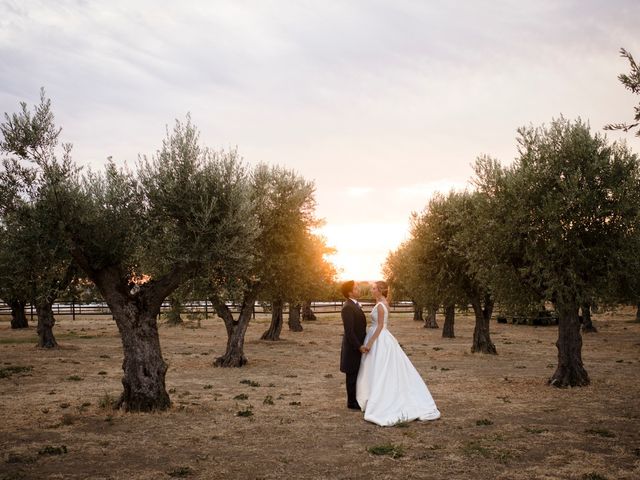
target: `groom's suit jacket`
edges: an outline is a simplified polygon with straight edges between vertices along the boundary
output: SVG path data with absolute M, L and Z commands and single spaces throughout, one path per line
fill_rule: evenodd
M 341 313 L 344 328 L 344 332 L 341 353 L 340 371 L 346 373 L 357 373 L 360 367 L 361 355 L 359 349 L 363 344 L 366 334 L 366 316 L 360 307 L 349 298 L 343 305 Z

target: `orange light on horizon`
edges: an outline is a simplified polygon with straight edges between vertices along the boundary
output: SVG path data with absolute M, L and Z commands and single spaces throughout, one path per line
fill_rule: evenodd
M 382 267 L 388 253 L 396 248 L 406 237 L 408 230 L 408 224 L 370 223 L 363 223 L 359 224 L 326 224 L 317 231 L 326 237 L 328 244 L 336 249 L 336 253 L 328 256 L 329 260 L 337 267 L 339 280 L 372 281 L 382 279 Z

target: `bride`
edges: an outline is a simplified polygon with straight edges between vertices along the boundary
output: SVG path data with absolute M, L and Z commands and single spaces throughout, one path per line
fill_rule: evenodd
M 365 353 L 362 357 L 356 385 L 357 401 L 364 413 L 365 420 L 384 426 L 391 426 L 403 421 L 422 420 L 434 420 L 440 418 L 440 413 L 425 383 L 395 338 L 388 329 L 389 306 L 387 302 L 388 288 L 385 282 L 379 281 L 372 284 L 372 292 L 377 302 L 371 313 L 372 322 L 364 341 Z

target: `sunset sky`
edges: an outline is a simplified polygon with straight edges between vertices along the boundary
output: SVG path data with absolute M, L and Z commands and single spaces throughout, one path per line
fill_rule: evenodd
M 560 115 L 588 120 L 595 131 L 608 122 L 631 120 L 638 98 L 623 89 L 616 76 L 629 68 L 617 51 L 624 46 L 640 61 L 640 2 L 633 0 L 592 1 L 588 0 L 358 1 L 63 1 L 0 0 L 0 112 L 15 112 L 18 101 L 36 102 L 41 85 L 52 99 L 58 123 L 64 128 L 63 139 L 74 143 L 74 156 L 79 163 L 99 167 L 109 155 L 119 162 L 133 164 L 139 154 L 152 154 L 160 145 L 167 125 L 190 112 L 206 145 L 217 148 L 237 147 L 247 162 L 279 163 L 315 181 L 319 215 L 327 221 L 322 231 L 338 252 L 334 258 L 343 278 L 378 279 L 385 255 L 406 237 L 409 214 L 424 207 L 433 192 L 466 187 L 475 157 L 486 153 L 508 163 L 516 156 L 515 134 L 519 126 L 544 123 Z M 613 138 L 625 137 L 634 150 L 640 153 L 640 141 L 629 134 L 608 134 Z

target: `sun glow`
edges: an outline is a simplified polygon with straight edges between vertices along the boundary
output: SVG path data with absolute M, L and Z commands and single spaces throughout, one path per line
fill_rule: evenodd
M 382 279 L 381 268 L 389 251 L 395 249 L 408 235 L 408 225 L 401 223 L 361 223 L 359 224 L 328 224 L 319 229 L 319 233 L 326 237 L 329 245 L 336 249 L 336 253 L 328 257 L 338 270 L 338 279 L 343 280 L 352 279 L 360 281 Z

